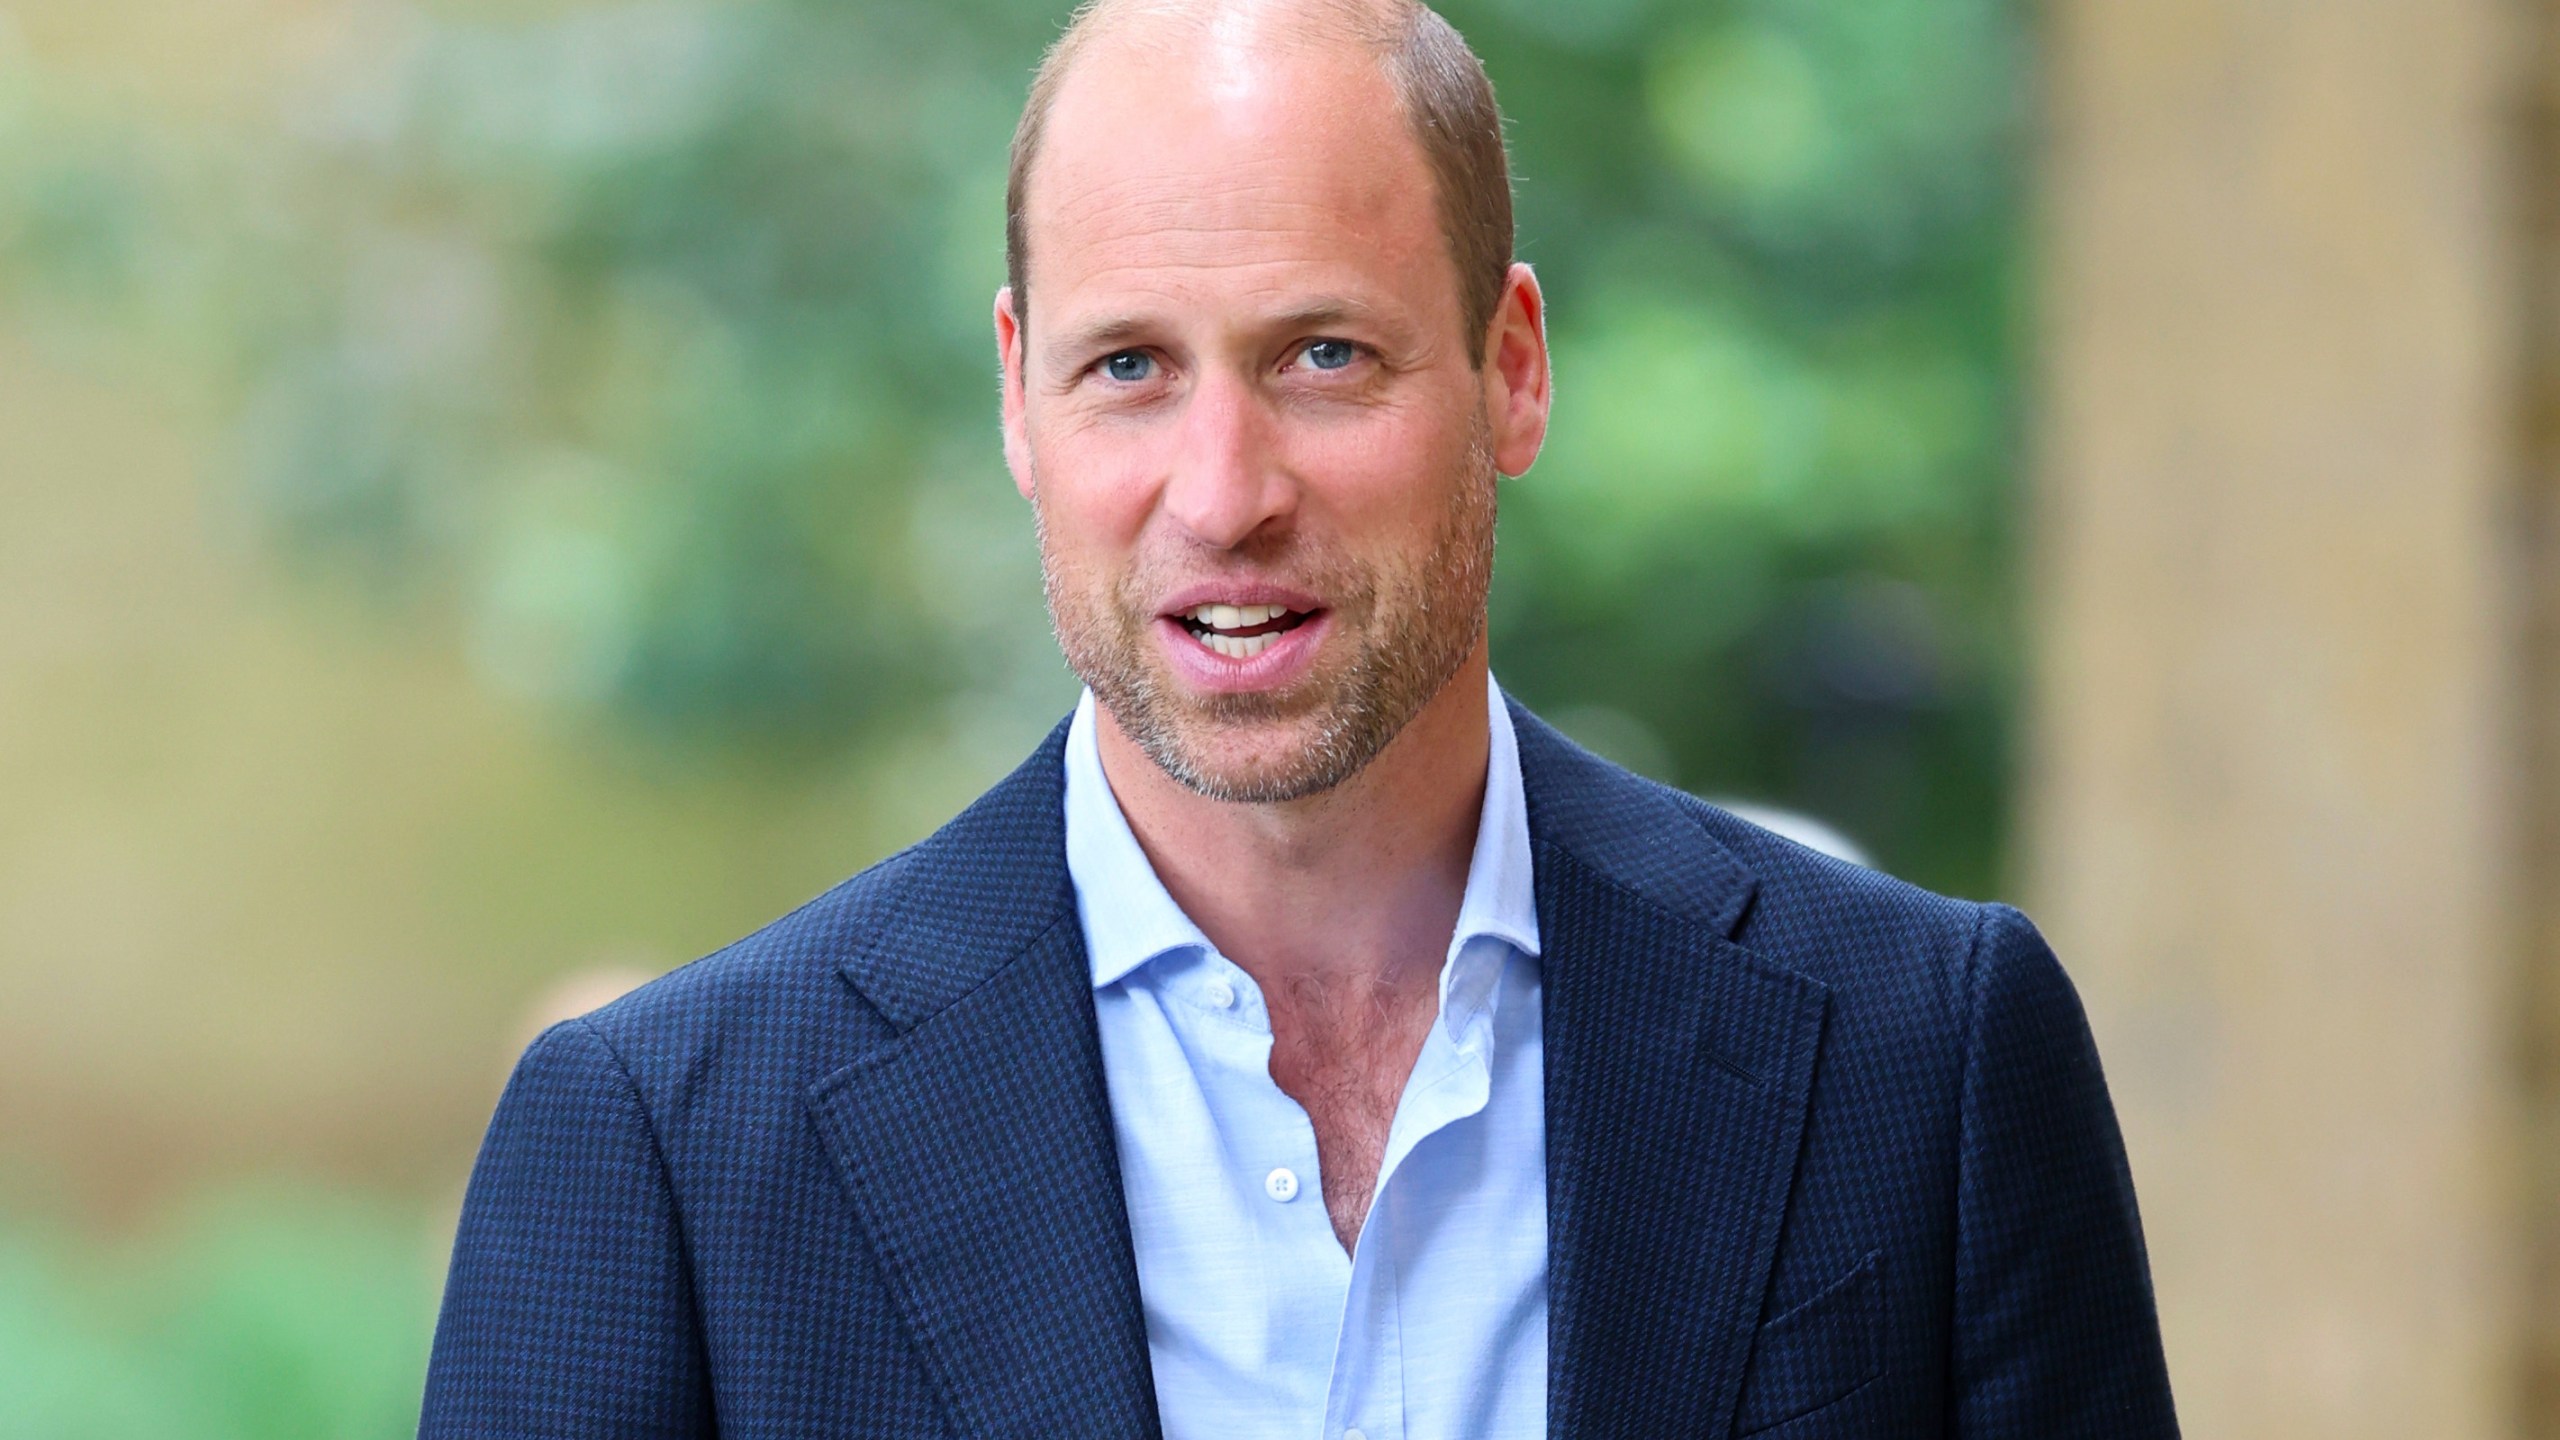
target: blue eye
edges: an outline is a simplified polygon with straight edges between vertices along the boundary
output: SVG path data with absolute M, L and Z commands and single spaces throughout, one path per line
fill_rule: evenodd
M 1107 356 L 1103 363 L 1104 372 L 1113 380 L 1130 383 L 1141 381 L 1149 377 L 1155 365 L 1151 357 L 1140 351 L 1123 351 Z
M 1338 370 L 1351 364 L 1357 355 L 1356 348 L 1349 342 L 1328 339 L 1311 342 L 1302 352 L 1310 365 L 1317 370 Z

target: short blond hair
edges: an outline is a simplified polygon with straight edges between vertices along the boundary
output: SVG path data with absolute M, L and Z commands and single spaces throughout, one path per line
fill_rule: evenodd
M 1453 26 L 1419 0 L 1300 0 L 1301 39 L 1350 41 L 1380 60 L 1433 177 L 1440 223 L 1458 275 L 1459 297 L 1471 362 L 1481 364 L 1481 343 L 1503 294 L 1515 246 L 1513 202 L 1503 120 L 1485 67 Z M 1084 0 L 1036 70 L 1011 146 L 1006 203 L 1006 261 L 1016 316 L 1028 327 L 1026 194 L 1049 111 L 1072 62 L 1096 37 L 1145 18 L 1203 27 L 1221 0 Z

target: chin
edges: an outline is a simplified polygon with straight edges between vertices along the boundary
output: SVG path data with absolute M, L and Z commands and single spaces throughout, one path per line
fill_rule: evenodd
M 1279 803 L 1321 793 L 1348 779 L 1359 767 L 1344 756 L 1320 716 L 1245 721 L 1216 719 L 1195 715 L 1184 716 L 1165 732 L 1139 738 L 1141 746 L 1173 780 L 1208 798 L 1244 803 Z

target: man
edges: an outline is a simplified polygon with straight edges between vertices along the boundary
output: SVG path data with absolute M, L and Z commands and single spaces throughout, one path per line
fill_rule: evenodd
M 501 1101 L 464 1211 L 427 1393 L 430 1436 L 1730 1436 L 2156 1437 L 2175 1432 L 2122 1146 L 2076 998 L 2017 912 L 1943 900 L 1818 856 L 1577 750 L 1492 687 L 1484 631 L 1497 477 L 1528 470 L 1548 423 L 1548 360 L 1538 282 L 1514 263 L 1500 120 L 1477 62 L 1439 17 L 1404 0 L 1107 0 L 1081 13 L 1036 80 L 1016 142 L 1008 286 L 995 300 L 1007 461 L 1038 519 L 1051 613 L 1087 699 L 1024 766 L 942 831 L 755 936 L 538 1040 Z

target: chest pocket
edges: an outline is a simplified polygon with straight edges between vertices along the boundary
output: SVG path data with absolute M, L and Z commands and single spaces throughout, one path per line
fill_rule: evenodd
M 1875 1379 L 1883 1371 L 1883 1298 L 1878 1274 L 1881 1252 L 1871 1252 L 1849 1273 L 1814 1296 L 1760 1326 L 1744 1382 L 1735 1427 L 1737 1437 L 1768 1429 L 1840 1400 Z

